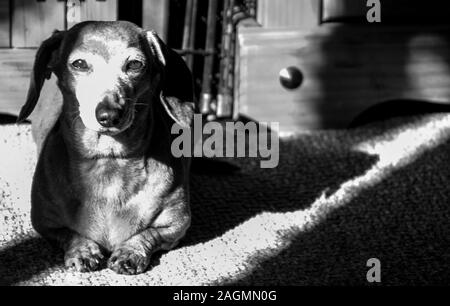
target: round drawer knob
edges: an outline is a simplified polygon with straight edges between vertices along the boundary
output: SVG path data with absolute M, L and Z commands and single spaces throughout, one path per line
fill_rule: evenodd
M 284 68 L 279 72 L 279 79 L 282 86 L 288 89 L 295 89 L 299 87 L 303 81 L 303 75 L 297 67 L 291 66 L 290 67 Z

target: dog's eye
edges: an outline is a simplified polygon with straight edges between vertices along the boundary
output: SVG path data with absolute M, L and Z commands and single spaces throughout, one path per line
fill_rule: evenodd
M 144 64 L 140 61 L 136 60 L 132 60 L 127 63 L 126 68 L 127 71 L 134 71 L 132 72 L 140 71 L 144 66 Z
M 81 59 L 77 59 L 71 64 L 75 69 L 85 71 L 89 69 L 89 67 L 86 61 Z

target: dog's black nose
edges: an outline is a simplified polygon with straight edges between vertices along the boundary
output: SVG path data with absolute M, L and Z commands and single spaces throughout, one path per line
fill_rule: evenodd
M 108 107 L 104 105 L 100 104 L 101 105 L 98 105 L 95 112 L 96 118 L 100 125 L 104 127 L 108 128 L 116 126 L 120 123 L 121 114 L 121 110 Z

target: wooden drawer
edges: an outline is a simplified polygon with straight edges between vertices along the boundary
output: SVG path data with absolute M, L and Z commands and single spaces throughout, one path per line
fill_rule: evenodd
M 238 35 L 238 58 L 235 99 L 240 113 L 260 121 L 279 121 L 281 130 L 296 130 L 344 127 L 361 112 L 373 105 L 390 99 L 422 99 L 445 103 L 450 102 L 450 29 L 446 27 L 421 29 L 406 27 L 383 27 L 365 26 L 327 25 L 319 27 L 314 31 L 307 32 L 296 29 L 281 29 L 242 28 Z M 297 89 L 287 89 L 280 84 L 279 74 L 282 69 L 291 66 L 297 67 L 303 76 L 303 82 Z

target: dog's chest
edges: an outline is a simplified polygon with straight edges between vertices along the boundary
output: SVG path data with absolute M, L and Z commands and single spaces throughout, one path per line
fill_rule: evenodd
M 147 173 L 144 163 L 140 161 L 110 160 L 106 159 L 80 165 L 80 181 L 83 187 L 82 196 L 79 200 L 79 217 L 76 223 L 79 231 L 91 238 L 102 243 L 105 247 L 109 248 L 125 240 L 150 223 L 158 208 L 158 190 L 162 188 L 161 182 L 152 182 L 152 176 Z
M 100 202 L 104 202 L 114 206 L 115 204 L 119 205 L 126 201 L 128 197 L 144 185 L 147 179 L 147 173 L 144 162 L 140 160 L 131 160 L 103 158 L 104 159 L 92 160 L 88 161 L 81 164 L 79 174 L 84 189 L 83 192 L 88 201 Z

